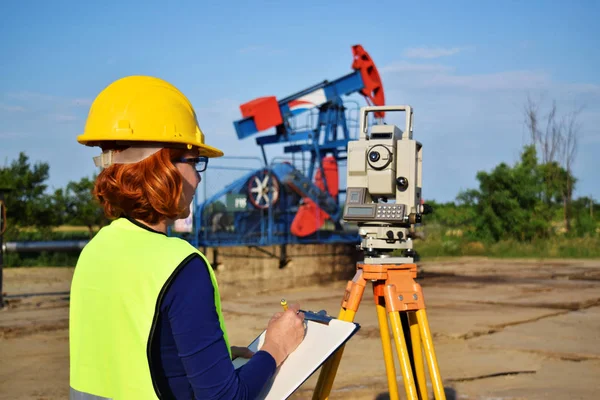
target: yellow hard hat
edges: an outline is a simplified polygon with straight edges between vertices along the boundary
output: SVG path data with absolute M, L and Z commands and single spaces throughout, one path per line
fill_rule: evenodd
M 171 144 L 185 145 L 189 148 L 198 147 L 201 155 L 211 157 L 224 156 L 221 150 L 205 144 L 204 135 L 198 124 L 195 112 L 189 100 L 175 87 L 162 79 L 146 76 L 128 76 L 111 83 L 98 95 L 91 106 L 83 135 L 76 137 L 79 143 L 90 146 L 98 146 L 105 142 L 149 142 Z

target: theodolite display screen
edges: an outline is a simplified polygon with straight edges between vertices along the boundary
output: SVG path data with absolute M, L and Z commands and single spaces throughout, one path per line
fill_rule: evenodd
M 355 217 L 374 217 L 375 215 L 375 207 L 373 206 L 367 206 L 361 207 L 353 206 L 349 206 L 346 212 L 346 216 Z

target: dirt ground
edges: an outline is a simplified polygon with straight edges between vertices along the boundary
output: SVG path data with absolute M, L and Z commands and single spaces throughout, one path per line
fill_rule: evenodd
M 420 264 L 420 282 L 423 286 L 437 356 L 448 399 L 598 399 L 600 390 L 600 260 L 551 260 L 535 261 L 462 258 Z M 4 286 L 6 305 L 0 312 L 0 399 L 68 399 L 68 317 L 69 291 L 72 268 L 21 268 L 4 270 Z M 368 290 L 355 319 L 362 327 L 347 345 L 331 396 L 332 399 L 387 399 L 387 385 L 375 310 Z M 300 303 L 303 308 L 316 311 L 323 309 L 336 316 L 346 281 L 338 281 L 316 286 L 225 297 L 223 307 L 232 344 L 246 345 L 264 328 L 269 317 L 279 310 L 278 302 L 281 297 Z M 318 374 L 314 374 L 294 395 L 294 399 L 310 399 Z

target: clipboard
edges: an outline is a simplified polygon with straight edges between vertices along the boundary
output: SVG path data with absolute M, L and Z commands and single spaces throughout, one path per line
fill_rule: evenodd
M 277 369 L 272 377 L 265 385 L 257 399 L 266 400 L 281 400 L 286 399 L 294 393 L 332 354 L 344 344 L 360 329 L 360 325 L 356 323 L 343 321 L 325 315 L 323 311 L 316 313 L 304 311 L 306 326 L 305 338 L 296 349 Z M 266 329 L 247 347 L 254 352 L 258 351 L 263 346 Z M 233 362 L 235 370 L 246 364 L 250 359 L 236 358 Z

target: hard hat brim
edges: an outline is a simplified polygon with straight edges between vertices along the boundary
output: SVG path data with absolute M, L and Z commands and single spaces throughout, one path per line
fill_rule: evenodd
M 211 158 L 221 157 L 225 154 L 221 150 L 211 146 L 203 144 L 196 144 L 195 146 L 199 148 L 199 152 L 201 156 L 205 156 Z
M 102 143 L 112 143 L 126 145 L 135 142 L 155 143 L 164 146 L 165 148 L 174 147 L 180 148 L 181 147 L 190 146 L 198 148 L 200 156 L 205 156 L 211 158 L 221 157 L 224 155 L 223 151 L 215 147 L 199 142 L 194 142 L 190 143 L 183 141 L 175 141 L 171 142 L 159 141 L 135 140 L 129 138 L 125 140 L 87 140 L 84 134 L 77 137 L 77 141 L 81 144 L 88 146 L 96 146 L 103 147 Z

